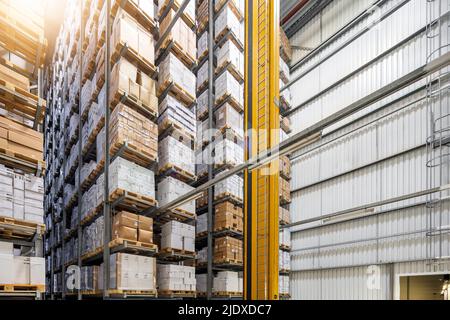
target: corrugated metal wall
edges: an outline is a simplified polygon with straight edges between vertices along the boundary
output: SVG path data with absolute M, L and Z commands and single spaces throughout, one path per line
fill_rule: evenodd
M 426 143 L 428 122 L 424 85 L 424 80 L 390 96 L 328 129 L 323 139 L 312 146 L 298 151 L 293 157 L 293 170 L 291 215 L 294 222 L 316 217 L 427 189 Z M 359 215 L 368 215 L 344 222 L 329 220 L 302 225 L 292 229 L 291 280 L 291 295 L 295 299 L 389 299 L 395 296 L 395 275 L 409 261 L 419 261 L 422 270 L 432 272 L 434 267 L 422 261 L 431 256 L 450 256 L 450 238 L 448 234 L 439 239 L 427 237 L 427 210 L 425 206 L 426 196 L 376 207 Z M 426 0 L 388 0 L 372 14 L 326 46 L 309 57 L 294 71 L 293 77 L 301 75 L 301 79 L 292 87 L 293 104 L 298 110 L 291 115 L 294 133 L 310 126 L 426 63 L 427 52 L 426 23 Z M 374 1 L 356 1 L 336 0 L 291 39 L 293 44 L 306 47 L 316 47 L 371 5 Z M 380 285 L 375 290 L 366 284 L 371 275 L 367 267 L 379 264 Z M 391 14 L 337 52 L 333 52 L 365 27 L 392 10 Z M 450 225 L 449 202 L 444 202 L 440 214 L 433 213 L 436 219 L 441 218 L 441 225 Z M 449 2 L 443 1 L 441 13 L 448 12 Z M 448 29 L 446 16 L 442 30 Z M 450 270 L 448 264 L 443 267 L 446 272 Z M 296 59 L 305 56 L 297 52 Z M 449 183 L 448 176 L 443 183 Z M 431 245 L 431 252 L 426 250 Z

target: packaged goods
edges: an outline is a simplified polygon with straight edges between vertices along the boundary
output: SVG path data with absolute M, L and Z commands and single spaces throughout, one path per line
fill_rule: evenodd
M 153 219 L 146 217 L 137 215 L 127 212 L 123 211 L 114 216 L 113 221 L 112 235 L 113 239 L 122 239 L 142 242 L 145 243 L 153 243 Z
M 204 234 L 206 231 L 207 233 L 207 214 L 202 214 L 204 215 L 200 215 L 197 217 L 196 226 L 196 233 L 197 235 Z
M 193 190 L 194 188 L 183 182 L 177 179 L 170 177 L 166 177 L 158 184 L 157 199 L 160 206 L 163 206 Z M 195 215 L 195 200 L 192 200 L 179 206 L 176 210 L 182 210 L 190 214 Z
M 215 155 L 214 162 L 216 167 L 229 166 L 235 166 L 244 163 L 244 151 L 242 146 L 233 142 L 233 141 L 226 139 L 215 140 L 215 147 L 214 145 Z
M 280 171 L 283 176 L 287 178 L 290 178 L 291 176 L 291 164 L 289 158 L 286 156 L 281 156 L 279 160 Z
M 195 5 L 196 1 L 194 0 L 190 0 L 190 1 L 187 6 L 184 10 L 183 13 L 186 17 L 192 21 L 195 21 Z M 158 6 L 158 15 L 160 16 L 163 14 L 164 10 L 168 6 L 171 1 L 172 0 L 160 0 Z M 173 3 L 173 7 L 180 8 L 181 4 L 182 5 L 183 1 L 179 0 L 174 0 Z
M 290 69 L 287 63 L 282 59 L 280 59 L 280 79 L 283 81 L 284 85 L 288 83 L 290 80 Z
M 235 293 L 242 292 L 240 289 L 240 283 L 244 279 L 240 278 L 238 272 L 226 271 L 220 271 L 214 279 L 213 284 L 213 292 L 222 293 Z
M 162 48 L 166 48 L 170 41 L 174 41 L 176 45 L 180 48 L 182 52 L 186 55 L 194 62 L 196 57 L 197 52 L 196 43 L 196 37 L 195 33 L 186 23 L 183 19 L 178 19 L 161 46 Z M 170 9 L 160 24 L 160 36 L 164 34 L 172 21 L 176 13 L 174 9 Z M 191 1 L 190 4 L 192 4 L 196 1 Z
M 206 293 L 207 291 L 207 274 L 196 274 L 196 289 L 197 293 Z M 203 2 L 207 2 L 209 1 L 205 1 Z
M 198 38 L 197 45 L 197 57 L 199 60 L 207 55 L 208 49 L 208 31 L 205 31 L 199 39 Z
M 81 247 L 82 254 L 90 253 L 103 246 L 104 232 L 104 220 L 103 216 L 99 216 L 96 220 L 85 228 L 83 230 L 82 246 Z M 70 256 L 67 260 L 71 260 Z
M 152 257 L 141 256 L 121 253 L 111 255 L 110 260 L 110 285 L 111 289 L 124 290 L 134 290 L 149 291 L 156 290 L 156 259 Z
M 45 285 L 45 258 L 33 257 L 15 256 L 12 254 L 0 254 L 0 275 L 0 283 L 3 284 L 32 285 Z
M 232 130 L 238 137 L 243 138 L 244 134 L 244 130 L 243 123 L 244 123 L 243 114 L 241 114 L 234 108 L 230 104 L 226 103 L 215 111 L 214 115 L 216 123 L 216 128 L 221 131 L 226 129 L 228 130 Z
M 192 137 L 194 137 L 196 133 L 196 124 L 195 113 L 186 107 L 179 101 L 170 94 L 169 93 L 159 105 L 159 113 L 160 115 L 158 121 L 159 131 L 162 132 L 166 129 L 172 125 L 176 128 L 180 128 Z
M 214 3 L 215 7 L 215 11 L 217 12 L 225 5 L 226 5 L 231 8 L 232 7 L 237 10 L 236 15 L 238 15 L 243 16 L 245 12 L 245 0 L 215 0 Z
M 279 189 L 280 197 L 280 202 L 283 203 L 289 203 L 291 202 L 290 187 L 290 182 L 280 177 Z
M 280 44 L 281 48 L 280 52 L 282 59 L 289 63 L 292 59 L 293 52 L 292 49 L 289 39 L 286 34 L 282 28 L 280 28 Z
M 157 278 L 158 280 L 158 289 L 161 291 L 196 291 L 196 280 L 195 269 L 194 267 L 174 265 L 166 265 L 158 264 L 157 268 L 158 272 Z
M 207 86 L 209 78 L 209 71 L 208 66 L 209 68 L 208 59 L 200 68 L 197 73 L 197 90 L 200 91 L 204 89 Z
M 232 31 L 237 39 L 242 43 L 244 43 L 244 26 L 233 12 L 228 5 L 224 10 L 223 9 L 217 18 L 216 17 L 215 24 L 215 37 L 216 41 L 220 40 L 221 36 L 225 34 L 228 30 Z
M 166 171 L 167 168 L 174 166 L 179 169 L 183 170 L 193 177 L 195 176 L 195 158 L 194 151 L 183 143 L 177 140 L 171 136 L 169 136 L 162 140 L 159 144 L 158 148 L 159 150 L 158 154 L 159 158 L 159 171 Z
M 100 290 L 99 287 L 99 282 L 100 266 L 85 266 L 81 268 L 81 290 L 86 291 L 96 291 Z
M 170 221 L 162 226 L 161 239 L 161 250 L 168 249 L 179 250 L 187 252 L 195 252 L 195 227 L 190 225 L 185 224 L 175 221 Z
M 243 212 L 242 208 L 233 204 L 229 202 L 224 202 L 215 206 L 214 231 L 231 230 L 238 232 L 243 232 Z
M 284 295 L 288 295 L 289 293 L 289 276 L 281 276 L 280 274 L 279 279 L 279 293 Z
M 230 237 L 223 237 L 221 238 L 216 238 L 215 242 L 214 251 L 214 263 L 218 264 L 227 263 L 243 263 L 243 245 L 242 240 Z
M 290 256 L 289 252 L 287 252 L 279 250 L 279 270 L 281 270 L 285 272 L 290 271 Z
M 218 183 L 215 187 L 214 192 L 214 196 L 216 200 L 228 196 L 232 196 L 240 200 L 243 200 L 243 180 L 241 177 L 237 176 L 232 176 Z
M 134 193 L 154 199 L 155 199 L 155 185 L 154 172 L 122 158 L 119 157 L 111 163 L 109 174 L 109 185 L 111 194 L 117 190 L 122 190 Z M 104 190 L 104 173 L 97 180 L 98 190 L 97 201 L 99 203 L 103 202 Z
M 17 154 L 25 158 L 35 162 L 39 161 L 43 162 L 43 137 L 41 133 L 4 117 L 0 116 L 0 149 L 6 150 L 11 153 Z
M 291 246 L 291 235 L 289 230 L 287 229 L 281 229 L 280 233 L 279 234 L 279 240 L 280 246 L 284 247 L 285 248 L 290 248 Z
M 238 72 L 240 77 L 243 77 L 244 73 L 244 61 L 245 63 L 244 55 L 236 45 L 233 41 L 226 41 L 222 47 L 217 50 L 217 65 L 219 70 L 228 64 L 231 64 L 234 69 Z
M 220 75 L 216 80 L 215 84 L 216 88 L 216 104 L 218 104 L 224 100 L 229 96 L 235 101 L 235 104 L 239 105 L 239 109 L 242 109 L 243 103 L 243 86 L 233 77 L 229 71 L 226 71 Z
M 196 93 L 196 76 L 176 57 L 173 53 L 169 53 L 165 59 L 160 63 L 159 68 L 158 93 L 161 94 L 172 82 L 178 86 L 186 92 L 191 98 L 195 97 Z
M 0 65 L 0 79 L 1 79 L 11 84 L 16 87 L 20 88 L 28 92 L 30 91 L 30 82 L 28 78 L 18 73 L 11 68 L 9 68 L 5 65 L 1 64 Z M 10 65 L 12 64 L 9 60 L 5 63 Z
M 204 118 L 208 113 L 208 101 L 209 89 L 206 89 L 197 99 L 197 119 L 200 120 L 204 119 Z

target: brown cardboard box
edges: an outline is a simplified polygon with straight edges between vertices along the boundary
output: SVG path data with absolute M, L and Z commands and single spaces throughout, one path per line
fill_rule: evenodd
M 289 203 L 291 202 L 290 187 L 290 182 L 280 177 L 279 182 L 279 183 L 280 203 L 283 204 Z
M 243 212 L 241 208 L 229 202 L 225 202 L 216 206 L 216 210 L 214 222 L 214 231 L 229 230 L 233 230 L 239 232 L 243 232 Z
M 141 232 L 141 230 L 146 231 L 153 231 L 153 219 L 151 218 L 140 215 L 138 217 L 138 228 Z
M 140 229 L 138 231 L 138 240 L 139 242 L 148 243 L 153 243 L 153 233 L 152 231 L 148 231 Z
M 280 171 L 283 175 L 284 177 L 289 178 L 291 177 L 291 166 L 289 158 L 286 156 L 281 156 L 280 159 L 279 163 L 280 165 Z
M 138 216 L 134 214 L 127 212 L 123 211 L 114 216 L 113 223 L 113 225 L 126 227 L 138 229 Z
M 138 233 L 137 229 L 124 226 L 113 225 L 113 227 L 112 234 L 114 239 L 118 239 L 117 238 L 135 241 L 137 241 L 138 237 Z
M 223 237 L 215 239 L 214 256 L 214 263 L 218 264 L 225 263 L 243 263 L 243 244 L 242 240 L 237 239 L 230 237 Z

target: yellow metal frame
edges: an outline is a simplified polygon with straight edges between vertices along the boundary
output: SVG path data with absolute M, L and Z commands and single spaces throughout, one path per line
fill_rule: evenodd
M 279 144 L 279 135 L 280 123 L 279 108 L 276 102 L 279 101 L 279 61 L 280 57 L 279 22 L 279 0 L 247 0 L 246 4 L 245 27 L 246 36 L 245 73 L 245 128 L 248 135 L 245 151 L 245 156 L 247 160 Z M 278 290 L 279 264 L 278 258 L 279 248 L 279 161 L 276 160 L 264 167 L 251 172 L 245 171 L 245 226 L 244 289 L 244 296 L 249 300 L 279 300 Z

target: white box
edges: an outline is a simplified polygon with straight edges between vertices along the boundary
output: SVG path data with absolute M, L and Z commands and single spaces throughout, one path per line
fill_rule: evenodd
M 11 254 L 6 254 L 0 253 L 0 284 L 14 284 L 14 275 L 15 271 L 14 260 L 14 256 Z
M 17 256 L 15 257 L 14 258 L 14 284 L 29 284 L 30 282 L 30 258 L 28 257 Z
M 218 16 L 215 21 L 215 39 L 218 40 L 220 34 L 225 30 L 231 30 L 239 41 L 244 44 L 244 26 L 233 12 L 228 5 Z
M 44 258 L 36 257 L 31 257 L 29 258 L 30 264 L 30 284 L 33 285 L 44 285 L 45 283 L 45 260 Z
M 157 199 L 159 205 L 163 206 L 193 190 L 194 188 L 183 182 L 172 177 L 167 177 L 158 184 Z M 195 200 L 192 200 L 180 206 L 179 205 L 178 209 L 184 210 L 191 214 L 195 214 Z
M 11 255 L 13 254 L 13 243 L 8 242 L 0 241 L 0 254 L 4 254 Z M 1 271 L 1 267 L 0 269 Z

